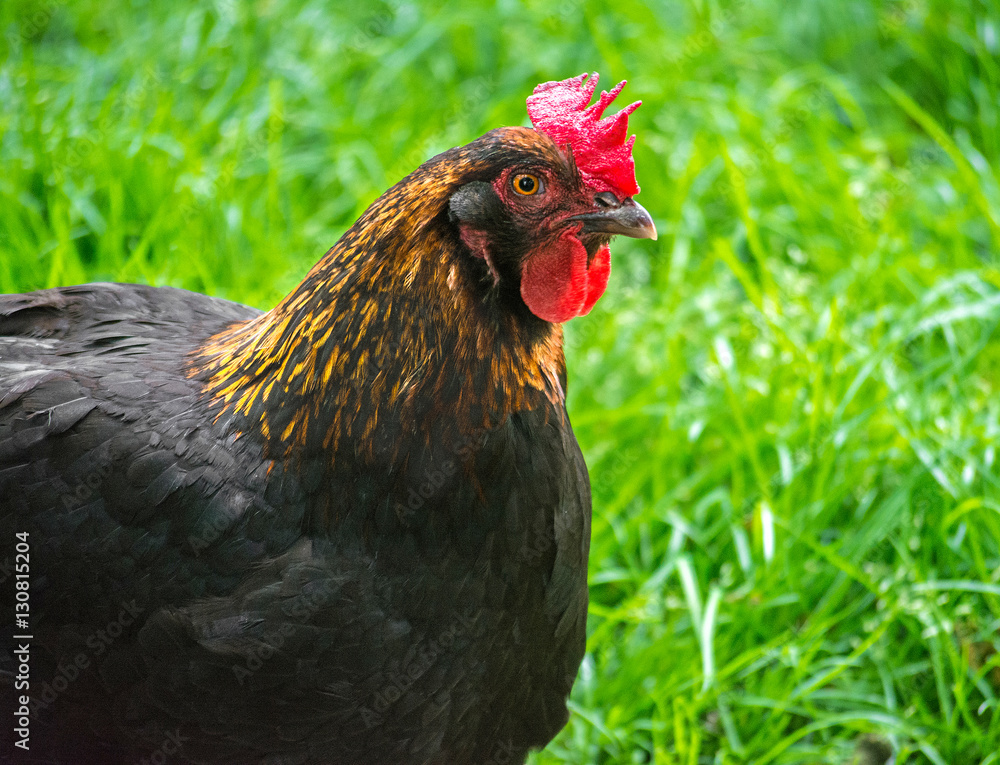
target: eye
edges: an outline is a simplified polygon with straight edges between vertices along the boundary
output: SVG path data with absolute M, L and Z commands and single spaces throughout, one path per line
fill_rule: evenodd
M 520 173 L 513 176 L 512 181 L 512 187 L 517 194 L 528 196 L 533 195 L 539 192 L 544 188 L 541 180 L 538 176 L 527 173 Z

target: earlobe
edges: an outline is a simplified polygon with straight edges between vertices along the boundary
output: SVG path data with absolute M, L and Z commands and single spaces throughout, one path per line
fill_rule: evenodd
M 495 286 L 499 283 L 500 278 L 491 256 L 489 249 L 489 238 L 486 232 L 472 227 L 468 225 L 459 225 L 460 239 L 474 256 L 482 258 L 487 264 Z
M 453 194 L 449 202 L 449 218 L 458 228 L 461 240 L 473 256 L 481 258 L 486 262 L 495 285 L 499 283 L 500 278 L 490 251 L 490 238 L 486 231 L 499 230 L 506 218 L 503 206 L 492 185 L 486 182 L 476 181 L 464 185 Z

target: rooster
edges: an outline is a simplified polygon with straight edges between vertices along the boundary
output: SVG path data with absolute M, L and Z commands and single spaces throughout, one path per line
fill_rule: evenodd
M 627 117 L 639 104 L 602 116 L 625 83 L 593 100 L 597 75 L 540 84 L 526 101 L 533 128 L 505 127 L 430 159 L 376 200 L 290 294 L 269 312 L 173 288 L 95 283 L 0 297 L 0 535 L 6 548 L 25 552 L 30 607 L 21 607 L 8 577 L 3 608 L 20 619 L 0 662 L 0 688 L 16 709 L 4 709 L 5 758 L 15 763 L 259 763 L 351 765 L 443 765 L 523 763 L 530 749 L 544 746 L 568 722 L 567 699 L 584 653 L 591 502 L 587 470 L 567 416 L 561 322 L 588 313 L 608 286 L 612 235 L 656 239 L 654 223 L 638 202 Z

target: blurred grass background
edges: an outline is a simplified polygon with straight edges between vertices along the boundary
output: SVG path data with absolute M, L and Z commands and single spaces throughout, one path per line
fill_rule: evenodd
M 142 2 L 4 0 L 0 5 L 0 291 L 14 292 L 95 279 L 171 284 L 265 307 L 272 306 L 378 194 L 432 155 L 500 125 L 526 122 L 524 99 L 535 83 L 597 69 L 606 86 L 627 77 L 626 98 L 645 101 L 632 120 L 640 198 L 660 227 L 658 242 L 616 242 L 611 287 L 592 315 L 567 325 L 572 415 L 593 476 L 595 503 L 589 652 L 573 693 L 573 721 L 534 763 L 927 763 L 953 765 L 1000 763 L 1000 487 L 996 461 L 1000 356 L 1000 9 L 995 1 L 905 0 L 599 2 L 588 0 L 351 4 L 296 0 Z

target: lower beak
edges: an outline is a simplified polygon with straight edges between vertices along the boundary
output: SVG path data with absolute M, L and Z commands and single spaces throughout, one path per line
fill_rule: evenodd
M 584 222 L 582 233 L 618 234 L 636 238 L 657 239 L 657 231 L 650 215 L 643 207 L 631 198 L 627 198 L 617 205 L 570 217 L 569 220 Z

